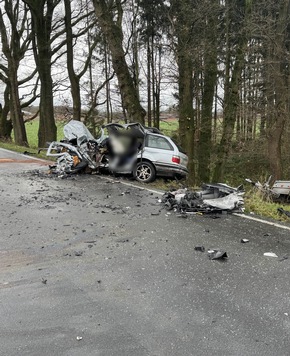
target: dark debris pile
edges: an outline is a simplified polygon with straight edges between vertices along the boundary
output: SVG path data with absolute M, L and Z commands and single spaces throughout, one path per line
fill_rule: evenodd
M 182 189 L 175 191 L 165 193 L 162 197 L 161 201 L 166 210 L 174 210 L 179 213 L 200 213 L 204 214 L 211 213 L 234 212 L 243 212 L 244 201 L 243 197 L 244 191 L 243 187 L 234 188 L 227 185 L 219 183 L 220 184 L 203 184 L 200 191 L 190 191 L 186 189 Z

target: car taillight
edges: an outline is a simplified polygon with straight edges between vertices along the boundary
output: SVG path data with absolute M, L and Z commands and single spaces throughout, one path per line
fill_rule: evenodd
M 180 157 L 178 156 L 172 156 L 172 162 L 175 163 L 180 164 Z

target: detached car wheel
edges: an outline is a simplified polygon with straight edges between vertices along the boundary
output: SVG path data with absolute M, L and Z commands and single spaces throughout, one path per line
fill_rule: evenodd
M 140 182 L 147 183 L 151 182 L 155 180 L 156 174 L 155 169 L 152 163 L 148 162 L 138 162 L 135 168 L 134 176 L 136 180 Z

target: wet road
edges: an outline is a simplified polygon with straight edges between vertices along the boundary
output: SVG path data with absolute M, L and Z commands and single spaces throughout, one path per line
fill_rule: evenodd
M 1 162 L 0 167 L 1 216 L 0 253 L 0 291 L 1 295 L 0 314 L 1 355 L 69 355 L 133 356 L 248 355 L 290 355 L 290 314 L 289 281 L 290 259 L 281 259 L 290 253 L 290 231 L 229 215 L 221 215 L 215 219 L 208 216 L 195 216 L 184 219 L 163 210 L 158 201 L 161 195 L 100 177 L 85 175 L 62 179 L 48 176 L 42 162 L 34 163 L 24 162 L 17 168 L 15 162 Z M 205 253 L 195 251 L 194 246 L 225 249 L 229 257 L 226 262 L 210 261 Z M 263 256 L 263 252 L 274 252 L 280 257 L 272 258 Z M 11 156 L 0 150 L 0 160 Z M 251 242 L 244 244 L 240 243 L 241 238 L 248 238 Z M 12 159 L 25 159 L 13 154 Z

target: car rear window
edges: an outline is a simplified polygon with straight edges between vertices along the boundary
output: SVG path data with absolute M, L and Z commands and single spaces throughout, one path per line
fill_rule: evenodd
M 171 139 L 175 144 L 180 152 L 184 154 L 187 154 L 185 150 L 176 142 L 176 140 L 171 138 Z
M 147 135 L 146 138 L 146 147 L 155 148 L 160 149 L 173 151 L 174 149 L 170 143 L 167 139 L 162 137 L 150 135 Z

